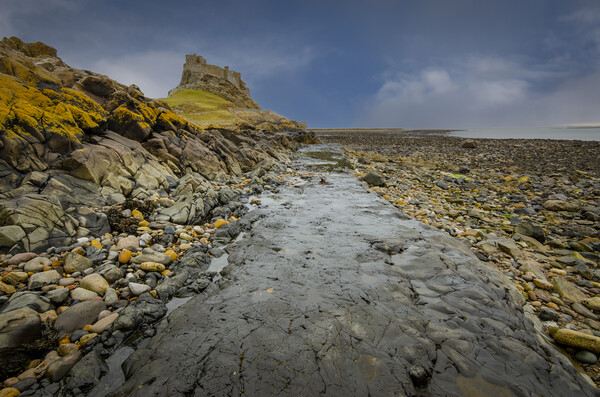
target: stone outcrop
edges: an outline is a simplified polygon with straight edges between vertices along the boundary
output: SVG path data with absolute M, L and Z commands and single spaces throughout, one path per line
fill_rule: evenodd
M 109 221 L 101 208 L 122 203 L 129 199 L 145 199 L 159 196 L 178 189 L 186 192 L 188 216 L 168 217 L 171 221 L 187 222 L 202 219 L 219 203 L 210 197 L 214 193 L 207 180 L 224 180 L 251 170 L 257 166 L 270 167 L 286 156 L 280 151 L 295 146 L 290 136 L 256 131 L 242 131 L 208 130 L 193 124 L 174 114 L 166 103 L 146 98 L 136 85 L 126 86 L 102 75 L 70 67 L 57 57 L 55 49 L 42 43 L 25 43 L 14 37 L 0 40 L 0 252 L 41 251 L 51 246 L 67 246 L 80 237 L 103 234 L 110 231 Z
M 241 73 L 231 70 L 226 66 L 222 68 L 218 66 L 208 64 L 204 57 L 194 54 L 186 55 L 186 61 L 183 67 L 182 77 L 179 85 L 168 93 L 170 94 L 182 89 L 199 89 L 213 93 L 228 100 L 237 106 L 251 108 L 260 109 L 260 106 L 252 100 L 249 89 L 241 78 Z

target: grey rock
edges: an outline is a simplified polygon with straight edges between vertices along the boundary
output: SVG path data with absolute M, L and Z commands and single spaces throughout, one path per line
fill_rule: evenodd
M 578 204 L 570 201 L 558 200 L 548 200 L 543 203 L 543 208 L 550 211 L 558 211 L 577 212 L 580 208 Z
M 29 290 L 33 290 L 38 289 L 48 285 L 57 284 L 61 277 L 61 275 L 55 270 L 51 270 L 33 274 L 29 279 L 28 286 Z
M 585 317 L 590 318 L 594 320 L 599 320 L 599 317 L 579 302 L 576 302 L 571 305 L 572 309 L 579 314 L 580 314 Z
M 529 222 L 523 222 L 516 226 L 514 230 L 515 232 L 526 236 L 534 238 L 541 243 L 545 242 L 545 235 L 542 227 L 538 225 L 534 225 Z
M 140 264 L 144 262 L 155 262 L 160 263 L 166 266 L 171 264 L 173 262 L 171 258 L 163 253 L 157 252 L 150 248 L 144 248 L 141 254 L 133 258 L 132 258 L 131 262 L 136 264 Z
M 47 298 L 35 293 L 22 292 L 18 292 L 13 294 L 10 299 L 6 306 L 2 308 L 1 313 L 7 313 L 14 310 L 22 308 L 29 308 L 34 310 L 39 313 L 42 313 L 55 308 L 51 301 Z
M 97 293 L 81 287 L 77 287 L 70 292 L 72 299 L 82 301 L 90 301 L 95 298 L 99 296 L 98 295 Z
M 65 272 L 69 273 L 82 272 L 89 268 L 93 268 L 93 262 L 89 259 L 83 256 L 76 253 L 70 253 L 66 255 L 64 262 L 64 268 Z
M 11 349 L 33 341 L 41 336 L 41 320 L 38 312 L 30 308 L 23 307 L 6 313 L 0 314 L 0 356 L 8 354 L 7 352 Z
M 128 285 L 133 295 L 138 296 L 145 292 L 149 292 L 151 289 L 149 285 L 131 282 Z
M 595 364 L 598 360 L 597 356 L 593 353 L 588 351 L 583 350 L 577 352 L 574 357 L 578 361 L 585 364 Z
M 115 265 L 109 264 L 111 265 L 106 265 L 97 271 L 101 275 L 106 279 L 109 284 L 111 284 L 117 281 L 122 278 L 123 278 L 124 274 L 122 270 L 118 267 Z
M 20 226 L 14 225 L 10 225 L 8 226 L 4 226 L 0 227 L 0 248 L 3 247 L 9 248 L 11 247 L 23 239 L 26 235 L 24 230 Z
M 372 171 L 363 177 L 363 180 L 367 183 L 372 186 L 384 186 L 385 182 L 385 178 L 381 175 L 375 172 Z
M 53 303 L 59 305 L 65 301 L 68 297 L 70 292 L 69 289 L 65 288 L 59 288 L 61 289 L 57 289 L 50 291 L 48 291 L 45 296 Z
M 82 356 L 81 352 L 76 351 L 51 363 L 48 367 L 46 371 L 46 378 L 53 382 L 57 382 L 66 376 L 69 371 L 78 363 Z
M 557 321 L 560 317 L 560 312 L 559 314 L 556 310 L 549 308 L 545 307 L 540 311 L 539 316 L 540 320 L 545 321 Z
M 65 389 L 70 390 L 77 389 L 84 393 L 89 391 L 93 387 L 99 383 L 102 376 L 109 371 L 106 363 L 96 350 L 93 350 L 89 353 L 73 366 L 66 381 Z
M 55 323 L 55 328 L 59 331 L 59 335 L 63 336 L 83 327 L 88 324 L 92 324 L 97 321 L 98 316 L 101 311 L 106 309 L 106 304 L 102 301 L 87 301 L 78 303 L 70 307 L 59 315 Z
M 44 267 L 49 266 L 51 265 L 51 261 L 47 258 L 43 257 L 37 257 L 30 260 L 23 265 L 23 270 L 26 272 L 33 272 L 35 273 L 43 271 Z
M 118 297 L 116 291 L 112 288 L 108 288 L 105 293 L 104 296 L 104 300 L 106 304 L 106 305 L 111 306 L 113 305 L 118 301 Z

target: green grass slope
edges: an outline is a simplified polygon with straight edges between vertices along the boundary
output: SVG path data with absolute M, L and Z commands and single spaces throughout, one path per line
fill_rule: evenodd
M 193 123 L 201 125 L 209 123 L 230 122 L 234 122 L 236 118 L 228 109 L 236 105 L 229 101 L 209 92 L 201 90 L 181 90 L 174 93 L 170 96 L 161 100 L 165 102 L 170 106 L 177 115 Z

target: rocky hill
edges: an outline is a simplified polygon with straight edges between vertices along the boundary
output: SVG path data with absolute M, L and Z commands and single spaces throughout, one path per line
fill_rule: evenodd
M 191 122 L 204 126 L 216 126 L 237 129 L 246 129 L 267 131 L 284 130 L 296 130 L 306 128 L 306 123 L 293 121 L 270 110 L 262 110 L 258 104 L 251 98 L 249 89 L 241 78 L 241 74 L 230 69 L 208 64 L 203 57 L 194 54 L 186 56 L 186 61 L 184 65 L 180 84 L 169 92 L 169 97 L 162 99 L 165 103 L 169 104 L 174 112 L 181 117 Z
M 29 250 L 39 252 L 51 246 L 68 246 L 78 238 L 111 230 L 107 218 L 101 211 L 90 210 L 108 205 L 124 203 L 128 199 L 143 199 L 163 195 L 178 188 L 189 191 L 191 195 L 199 194 L 200 185 L 206 194 L 208 180 L 223 180 L 252 170 L 256 165 L 271 166 L 282 157 L 277 150 L 292 147 L 293 143 L 288 136 L 242 131 L 206 130 L 185 120 L 173 113 L 165 103 L 145 97 L 136 85 L 125 86 L 103 75 L 70 67 L 57 57 L 55 49 L 43 43 L 25 43 L 13 36 L 0 41 L 0 249 L 7 251 Z M 204 219 L 213 205 L 209 199 L 203 206 L 190 214 L 182 223 Z
M 15 37 L 0 40 L 0 336 L 0 381 L 9 389 L 0 391 L 3 396 L 21 390 L 33 390 L 61 380 L 78 361 L 83 372 L 100 362 L 97 353 L 85 355 L 98 343 L 100 333 L 109 328 L 130 334 L 143 324 L 157 320 L 166 313 L 164 301 L 194 280 L 194 292 L 207 287 L 197 285 L 200 269 L 198 260 L 183 260 L 187 250 L 201 252 L 204 263 L 209 260 L 207 252 L 216 241 L 227 241 L 241 231 L 240 217 L 247 209 L 244 198 L 278 181 L 274 173 L 286 168 L 289 152 L 308 136 L 302 132 L 263 132 L 256 130 L 203 128 L 176 115 L 165 102 L 145 97 L 136 85 L 126 86 L 103 75 L 70 67 L 59 58 L 55 49 L 43 43 L 26 43 Z M 88 377 L 70 376 L 68 382 L 75 394 L 94 386 Z M 103 340 L 105 348 L 121 344 Z

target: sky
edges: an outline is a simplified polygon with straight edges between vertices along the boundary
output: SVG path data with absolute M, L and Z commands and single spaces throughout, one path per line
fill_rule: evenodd
M 226 65 L 242 74 L 255 100 L 265 109 L 271 109 L 289 118 L 306 122 L 313 128 L 346 127 L 463 128 L 546 126 L 580 123 L 600 123 L 600 1 L 594 0 L 344 0 L 257 0 L 233 1 L 173 0 L 169 1 L 107 0 L 0 0 L 0 36 L 16 36 L 27 42 L 41 41 L 56 48 L 60 57 L 71 66 L 104 74 L 124 84 L 137 84 L 148 97 L 163 97 L 178 84 L 186 54 L 196 53 L 205 57 L 210 64 Z

